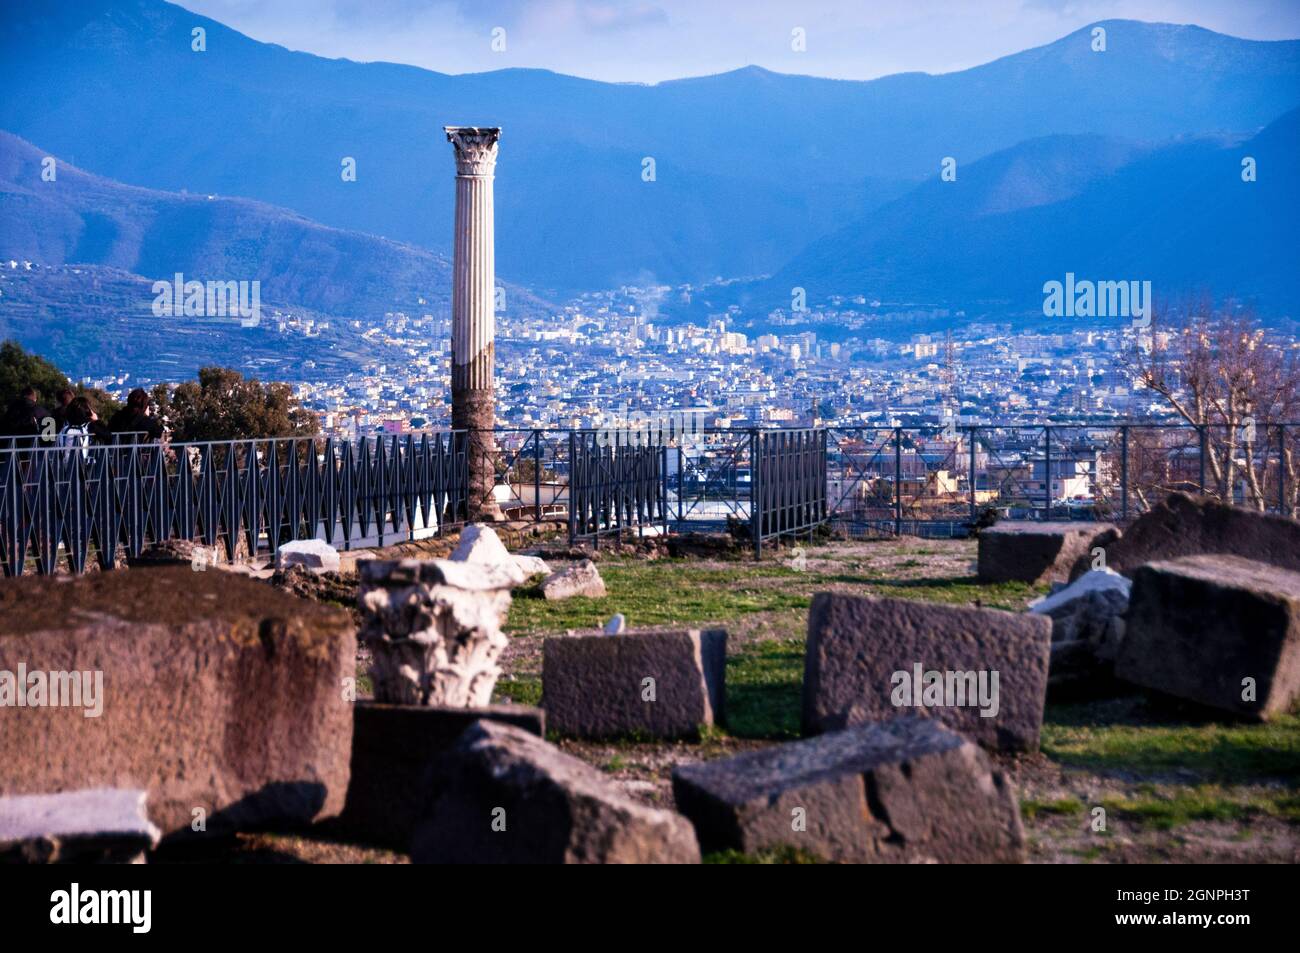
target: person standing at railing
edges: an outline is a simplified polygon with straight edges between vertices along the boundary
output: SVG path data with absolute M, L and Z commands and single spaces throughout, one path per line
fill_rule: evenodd
M 151 442 L 159 440 L 163 430 L 161 423 L 152 417 L 148 394 L 141 387 L 130 391 L 126 405 L 109 419 L 109 427 L 113 433 L 145 434 L 144 440 Z M 137 435 L 132 442 L 143 439 Z
M 83 458 L 89 457 L 89 448 L 91 444 L 107 444 L 112 442 L 112 433 L 108 427 L 100 421 L 97 414 L 90 405 L 85 396 L 75 398 L 65 409 L 65 423 L 58 435 L 58 443 L 60 447 L 81 449 Z
M 57 429 L 53 425 L 53 418 L 49 411 L 39 403 L 39 395 L 36 387 L 28 384 L 9 404 L 0 427 L 0 433 L 6 436 L 25 437 L 38 437 L 47 432 L 52 436 L 57 435 Z M 45 424 L 47 419 L 51 421 L 50 425 Z
M 56 433 L 62 430 L 67 421 L 67 411 L 77 395 L 71 388 L 64 387 L 57 393 L 57 404 L 51 412 L 54 422 Z

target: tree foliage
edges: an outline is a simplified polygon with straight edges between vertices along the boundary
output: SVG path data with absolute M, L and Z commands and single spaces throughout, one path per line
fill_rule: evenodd
M 198 379 L 176 385 L 160 384 L 153 389 L 152 396 L 159 418 L 171 430 L 174 441 L 198 441 L 315 435 L 320 424 L 315 415 L 301 406 L 288 384 L 271 382 L 263 383 L 254 378 L 246 378 L 236 370 L 218 367 L 204 367 L 199 370 Z
M 0 344 L 0 405 L 4 405 L 28 385 L 35 386 L 40 393 L 40 401 L 49 408 L 56 404 L 59 392 L 70 385 L 78 396 L 86 396 L 102 419 L 106 419 L 118 410 L 121 404 L 105 391 L 81 384 L 71 385 L 69 379 L 57 366 L 38 355 L 28 352 L 17 341 L 7 340 Z

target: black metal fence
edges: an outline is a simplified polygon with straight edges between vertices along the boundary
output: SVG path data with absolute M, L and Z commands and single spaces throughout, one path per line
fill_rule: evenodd
M 1237 504 L 1296 517 L 1300 508 L 1300 425 L 1274 424 L 1233 428 L 1163 424 L 950 425 L 942 427 L 838 427 L 813 429 L 699 428 L 683 432 L 505 429 L 494 432 L 495 498 L 509 520 L 553 521 L 578 542 L 629 532 L 725 530 L 752 543 L 757 554 L 769 540 L 808 533 L 830 521 L 856 534 L 964 535 L 988 510 L 1001 519 L 1102 519 L 1126 523 L 1175 490 L 1206 493 Z M 468 514 L 468 441 L 464 433 L 423 433 L 348 441 L 314 438 L 68 448 L 23 446 L 0 450 L 0 561 L 6 575 L 113 565 L 120 549 L 137 556 L 150 541 L 182 539 L 225 548 L 228 557 L 274 551 L 285 539 L 318 538 L 340 546 L 378 545 L 462 523 Z
M 666 534 L 668 526 L 666 446 L 643 441 L 635 431 L 570 431 L 569 436 L 570 476 L 568 522 L 570 540 L 593 539 L 630 530 L 643 533 L 648 527 L 661 527 Z
M 830 518 L 857 530 L 934 535 L 963 532 L 988 509 L 1003 519 L 1098 519 L 1127 523 L 1174 491 L 1203 493 L 1240 505 L 1296 517 L 1298 512 L 1297 473 L 1300 427 L 1289 423 L 1235 427 L 1146 424 L 1074 424 L 864 428 L 829 428 L 828 479 Z
M 54 573 L 62 564 L 77 573 L 95 561 L 104 569 L 114 567 L 120 549 L 136 558 L 150 541 L 187 540 L 224 548 L 229 560 L 240 553 L 272 552 L 287 540 L 317 538 L 344 546 L 390 542 L 436 532 L 465 519 L 468 470 L 464 435 L 449 433 L 367 438 L 354 442 L 315 438 L 5 450 L 0 451 L 0 562 L 7 577 L 32 569 L 42 574 Z

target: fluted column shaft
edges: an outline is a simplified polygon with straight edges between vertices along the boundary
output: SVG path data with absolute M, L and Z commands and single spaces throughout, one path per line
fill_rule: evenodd
M 491 496 L 495 480 L 493 429 L 495 425 L 494 388 L 495 273 L 493 186 L 499 128 L 446 127 L 447 138 L 453 145 L 457 164 L 453 272 L 451 364 L 453 427 L 470 432 L 470 519 L 497 518 L 500 514 Z

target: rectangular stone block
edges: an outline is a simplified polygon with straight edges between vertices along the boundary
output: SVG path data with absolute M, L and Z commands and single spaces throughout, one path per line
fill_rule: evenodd
M 425 814 L 412 839 L 410 852 L 413 863 L 458 864 L 611 864 L 698 863 L 701 857 L 692 824 L 675 812 L 652 807 L 630 797 L 602 771 L 515 726 L 481 720 L 470 727 L 431 769 Z
M 1300 573 L 1236 556 L 1202 555 L 1151 563 L 1135 569 L 1125 637 L 1115 669 L 1118 677 L 1142 686 L 1261 721 L 1289 710 L 1300 695 Z
M 82 576 L 21 577 L 0 582 L 0 795 L 43 794 L 92 787 L 126 787 L 147 790 L 150 818 L 165 834 L 190 833 L 192 820 L 203 818 L 208 835 L 256 827 L 304 824 L 339 813 L 347 787 L 352 729 L 351 702 L 344 699 L 355 675 L 355 629 L 347 613 L 282 593 L 267 584 L 225 572 L 170 566 L 95 573 Z
M 604 738 L 626 736 L 658 738 L 698 738 L 701 729 L 724 719 L 726 630 L 678 631 L 548 638 L 543 645 L 543 706 L 549 727 L 560 734 L 582 738 Z
M 1031 751 L 1038 747 L 1049 668 L 1051 621 L 1042 615 L 935 604 L 903 599 L 821 593 L 814 597 L 809 616 L 803 691 L 803 733 L 815 734 L 869 721 L 880 721 L 911 714 L 933 717 L 988 748 Z
M 90 789 L 43 795 L 23 795 L 0 797 L 0 863 L 138 863 L 144 861 L 146 851 L 156 846 L 161 832 L 149 821 L 146 811 L 147 793 L 137 789 Z
M 1061 522 L 1003 522 L 980 531 L 978 543 L 978 575 L 981 582 L 1021 581 L 1031 584 L 1068 581 L 1075 562 L 1096 547 L 1104 547 L 1119 536 L 1116 527 L 1110 523 L 1065 521 Z
M 512 725 L 541 738 L 545 733 L 545 715 L 540 708 L 518 705 L 493 705 L 482 708 L 459 708 L 413 705 L 388 705 L 359 700 L 354 707 L 350 780 L 344 809 L 336 824 L 340 831 L 355 840 L 407 851 L 424 805 L 423 796 L 429 782 L 428 773 L 436 758 L 450 749 L 469 726 L 480 720 Z
M 703 851 L 734 849 L 748 854 L 790 846 L 829 861 L 861 863 L 920 862 L 985 863 L 1022 861 L 1025 846 L 1014 786 L 977 746 L 931 719 L 911 717 L 859 726 L 720 760 L 677 766 L 672 775 L 677 808 L 691 820 Z

